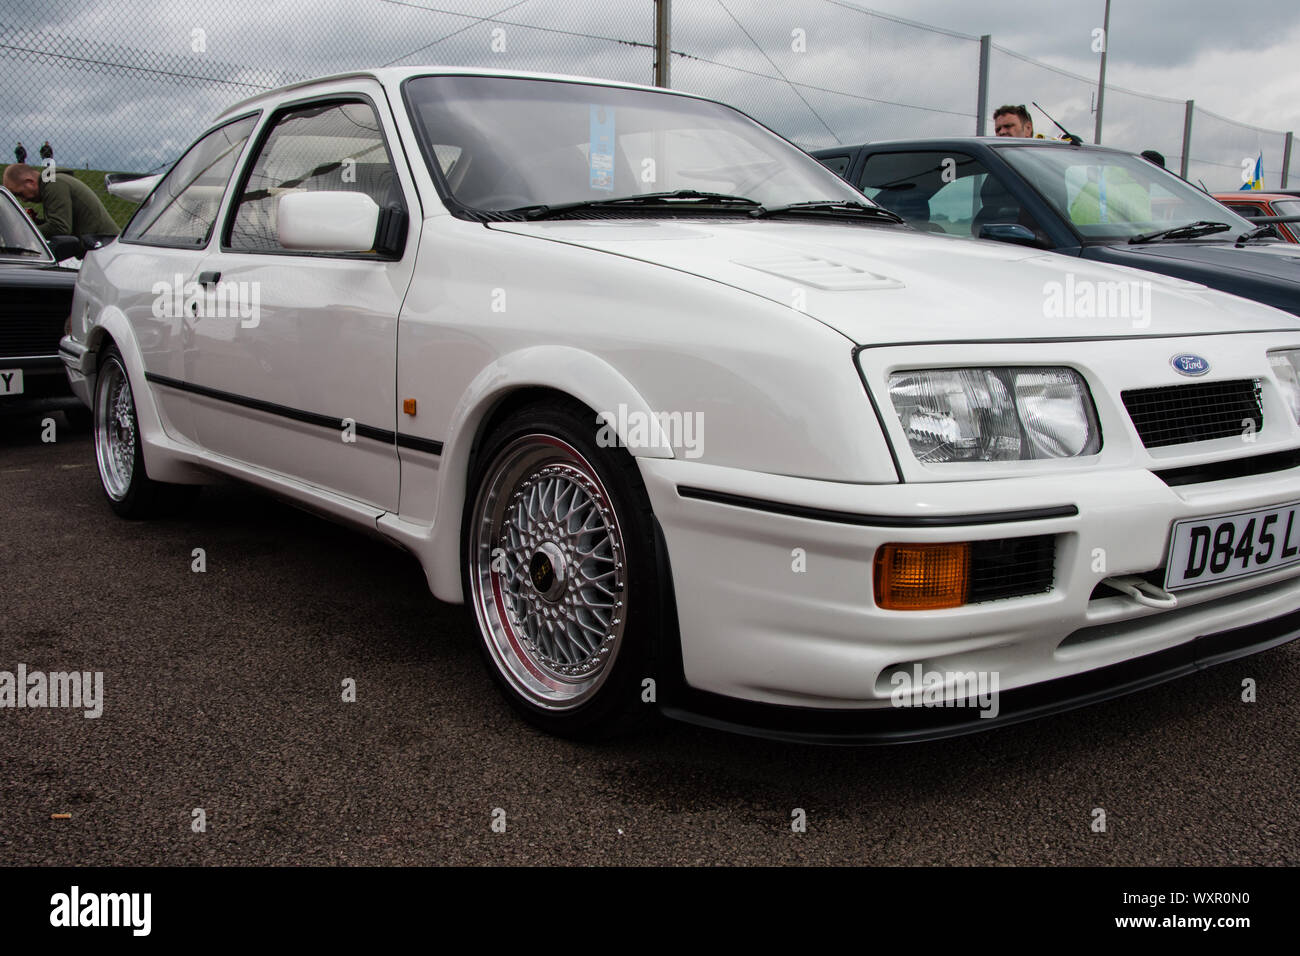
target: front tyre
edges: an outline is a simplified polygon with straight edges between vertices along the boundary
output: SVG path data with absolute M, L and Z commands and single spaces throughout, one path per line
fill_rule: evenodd
M 658 634 L 661 585 L 655 560 L 652 512 L 634 460 L 623 448 L 597 448 L 595 416 L 576 406 L 558 402 L 515 411 L 490 435 L 476 460 L 463 525 L 465 589 L 491 673 L 511 704 L 533 724 L 553 734 L 572 737 L 604 737 L 640 722 L 654 711 L 641 697 Z
M 198 487 L 172 485 L 153 481 L 146 473 L 136 410 L 130 383 L 121 354 L 115 346 L 109 346 L 100 363 L 95 387 L 93 416 L 95 455 L 102 486 L 111 507 L 119 516 L 133 519 L 151 516 L 192 496 Z

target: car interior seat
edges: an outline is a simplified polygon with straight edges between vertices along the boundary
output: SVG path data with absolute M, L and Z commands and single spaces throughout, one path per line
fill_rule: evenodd
M 1018 200 L 1008 192 L 1002 183 L 990 175 L 986 179 L 980 191 L 981 207 L 972 220 L 971 227 L 972 236 L 978 237 L 982 226 L 988 223 L 1015 223 L 1020 221 L 1021 206 Z

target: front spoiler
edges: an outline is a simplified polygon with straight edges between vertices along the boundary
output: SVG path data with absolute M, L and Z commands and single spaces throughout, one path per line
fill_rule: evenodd
M 720 730 L 790 742 L 827 745 L 872 746 L 917 742 L 959 736 L 1006 726 L 1112 699 L 1278 646 L 1300 637 L 1300 614 L 1300 609 L 1271 620 L 1196 638 L 1172 648 L 1097 669 L 1000 693 L 997 717 L 985 718 L 974 708 L 932 707 L 891 707 L 851 710 L 794 707 L 743 701 L 678 685 L 661 705 L 661 712 L 672 719 Z

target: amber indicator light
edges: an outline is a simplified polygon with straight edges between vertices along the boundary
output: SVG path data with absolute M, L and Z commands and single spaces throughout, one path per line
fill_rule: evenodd
M 967 603 L 970 584 L 970 543 L 916 544 L 889 543 L 878 549 L 875 560 L 874 577 L 876 602 L 881 608 L 893 610 L 930 610 L 957 607 Z

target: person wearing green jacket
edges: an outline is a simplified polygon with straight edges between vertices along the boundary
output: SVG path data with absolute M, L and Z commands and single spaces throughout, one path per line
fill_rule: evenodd
M 1107 223 L 1126 224 L 1148 224 L 1152 222 L 1152 214 L 1149 188 L 1136 181 L 1124 168 L 1103 166 L 1090 171 L 1089 180 L 1083 187 L 1069 209 L 1070 220 L 1077 225 L 1094 225 Z
M 97 196 L 88 186 L 70 174 L 60 172 L 48 174 L 42 168 L 23 164 L 13 164 L 6 168 L 3 175 L 3 186 L 22 200 L 41 203 L 44 213 L 44 222 L 38 222 L 39 231 L 47 238 L 57 235 L 118 235 L 118 226 Z

